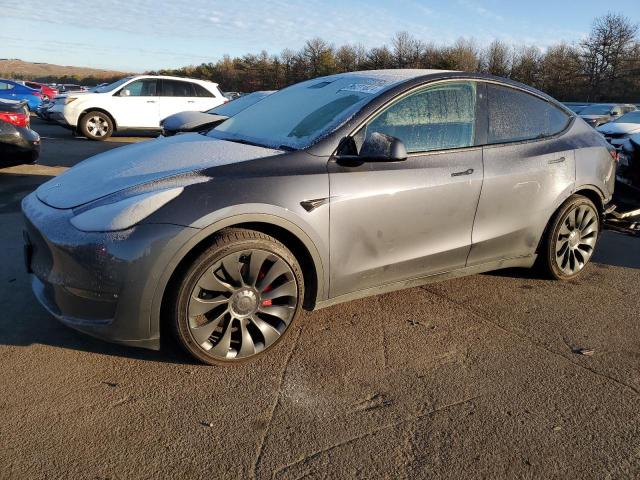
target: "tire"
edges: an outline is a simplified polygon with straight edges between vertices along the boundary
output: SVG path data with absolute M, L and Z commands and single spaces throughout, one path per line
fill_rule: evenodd
M 176 290 L 168 310 L 170 323 L 175 337 L 182 347 L 197 360 L 210 365 L 230 365 L 254 360 L 273 348 L 289 330 L 301 311 L 304 294 L 304 279 L 299 263 L 290 251 L 275 238 L 257 231 L 242 229 L 227 229 L 220 232 L 210 247 L 196 258 L 179 276 L 173 285 Z
M 79 124 L 79 128 L 82 135 L 91 140 L 102 141 L 108 139 L 113 133 L 114 126 L 112 120 L 109 115 L 99 111 L 90 111 L 81 117 Z
M 582 273 L 590 261 L 594 252 L 600 232 L 600 215 L 597 208 L 591 200 L 581 195 L 572 195 L 556 212 L 549 223 L 540 253 L 539 264 L 544 274 L 551 278 L 564 281 L 573 279 Z

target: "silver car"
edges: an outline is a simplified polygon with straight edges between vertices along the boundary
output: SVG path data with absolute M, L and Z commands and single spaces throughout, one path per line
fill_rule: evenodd
M 64 324 L 106 340 L 158 349 L 161 334 L 172 334 L 195 358 L 210 364 L 227 364 L 252 359 L 273 347 L 286 334 L 302 309 L 313 310 L 357 298 L 501 268 L 539 266 L 556 280 L 569 280 L 580 274 L 591 258 L 599 236 L 604 207 L 612 198 L 617 157 L 603 137 L 560 103 L 527 86 L 491 76 L 432 70 L 400 70 L 345 73 L 306 81 L 274 93 L 207 132 L 182 135 L 126 146 L 93 157 L 46 183 L 23 200 L 26 257 L 36 298 Z

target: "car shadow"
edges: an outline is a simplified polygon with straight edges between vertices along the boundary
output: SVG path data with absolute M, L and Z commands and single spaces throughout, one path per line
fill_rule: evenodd
M 640 269 L 640 237 L 628 235 L 612 231 L 604 231 L 599 239 L 592 261 L 602 265 L 636 269 Z M 488 275 L 512 278 L 535 279 L 549 279 L 539 269 L 510 268 L 486 273 Z

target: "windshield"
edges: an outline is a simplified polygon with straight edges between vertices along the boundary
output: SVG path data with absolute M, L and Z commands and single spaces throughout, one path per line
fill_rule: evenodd
M 614 120 L 614 123 L 640 123 L 640 110 L 638 111 L 633 111 L 621 116 L 618 119 Z
M 220 115 L 228 117 L 234 116 L 241 111 L 261 100 L 272 93 L 272 91 L 267 91 L 263 92 L 256 92 L 240 97 L 222 105 L 212 108 L 205 113 Z
M 111 91 L 117 88 L 133 78 L 134 77 L 125 77 L 110 84 L 95 88 L 95 92 L 97 93 L 101 93 Z
M 610 113 L 613 107 L 612 105 L 592 105 L 587 107 L 580 111 L 580 115 L 606 115 Z
M 301 149 L 310 146 L 349 120 L 353 115 L 390 85 L 390 81 L 379 78 L 349 75 L 339 75 L 302 82 L 275 93 L 247 108 L 209 132 L 209 135 L 218 138 L 240 141 L 277 148 Z

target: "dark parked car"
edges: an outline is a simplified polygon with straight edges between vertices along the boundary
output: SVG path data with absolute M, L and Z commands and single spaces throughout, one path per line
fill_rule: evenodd
M 67 325 L 103 339 L 158 349 L 162 320 L 188 352 L 205 363 L 226 364 L 251 359 L 271 349 L 289 329 L 302 309 L 315 309 L 384 292 L 507 267 L 532 267 L 537 261 L 553 279 L 574 279 L 589 263 L 597 243 L 604 206 L 610 201 L 615 183 L 616 151 L 596 132 L 557 101 L 525 85 L 491 76 L 432 70 L 397 70 L 344 73 L 302 82 L 268 96 L 204 134 L 192 133 L 121 147 L 88 159 L 39 187 L 22 201 L 26 225 L 26 257 L 35 296 L 51 313 Z
M 616 201 L 621 204 L 631 206 L 636 208 L 640 208 L 640 134 L 636 134 L 626 139 L 623 144 L 619 156 L 619 165 L 617 171 Z
M 196 132 L 212 128 L 266 97 L 275 91 L 258 91 L 237 98 L 220 106 L 216 107 L 205 112 L 191 111 L 182 112 L 171 115 L 161 121 L 160 124 L 163 136 L 171 136 L 177 133 Z
M 26 162 L 31 163 L 36 161 L 39 155 L 40 147 L 40 139 L 38 134 L 30 129 L 30 124 L 29 113 L 25 106 L 25 102 L 9 102 L 0 100 L 0 159 L 2 163 L 11 162 Z
M 594 128 L 616 119 L 617 118 L 629 112 L 636 110 L 635 105 L 627 104 L 592 104 L 581 110 L 579 114 L 581 118 Z

